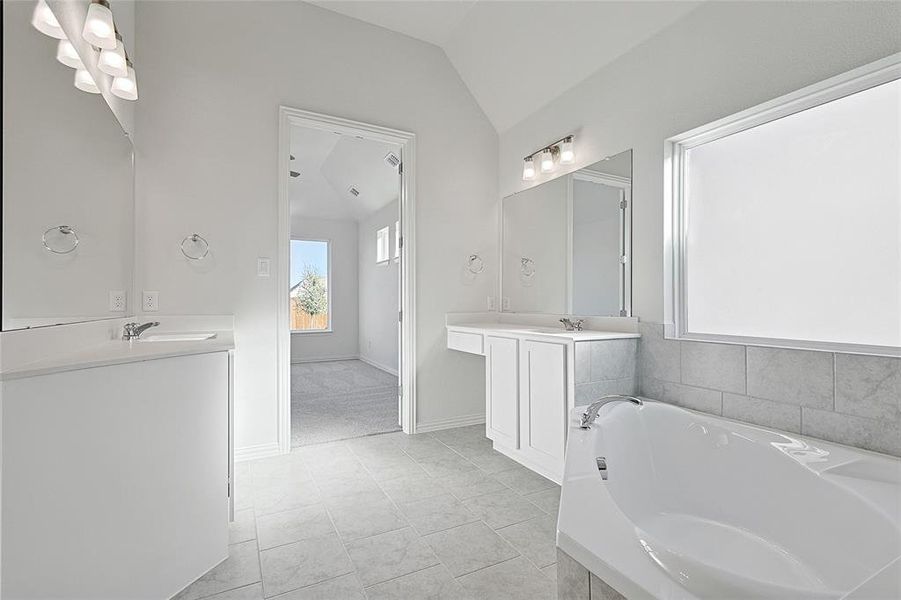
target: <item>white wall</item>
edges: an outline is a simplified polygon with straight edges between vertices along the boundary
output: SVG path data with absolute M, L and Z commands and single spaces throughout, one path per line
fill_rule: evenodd
M 663 321 L 663 142 L 666 138 L 901 50 L 901 3 L 830 2 L 802 3 L 708 2 L 665 31 L 621 57 L 500 136 L 500 188 L 503 196 L 540 182 L 521 181 L 522 156 L 550 140 L 575 131 L 577 159 L 571 170 L 582 168 L 603 157 L 633 147 L 633 310 L 644 320 Z
M 398 373 L 398 320 L 399 264 L 394 258 L 396 240 L 395 233 L 398 216 L 398 204 L 395 200 L 360 222 L 358 243 L 359 271 L 359 354 L 361 358 L 389 372 Z M 376 231 L 389 226 L 389 261 L 376 264 Z
M 292 217 L 291 239 L 329 240 L 330 264 L 329 294 L 331 299 L 331 332 L 317 333 L 291 333 L 291 362 L 318 360 L 355 358 L 358 354 L 358 268 L 357 249 L 358 227 L 355 220 L 323 220 Z
M 497 135 L 443 54 L 435 47 L 302 2 L 140 2 L 136 14 L 141 96 L 137 120 L 137 273 L 139 288 L 159 290 L 161 309 L 168 312 L 236 315 L 236 447 L 269 445 L 277 441 L 276 356 L 276 278 L 257 278 L 256 257 L 272 257 L 272 273 L 283 267 L 276 255 L 277 237 L 278 136 L 277 111 L 280 104 L 411 131 L 417 134 L 416 180 L 417 360 L 418 422 L 427 425 L 484 412 L 484 366 L 480 358 L 446 350 L 444 319 L 447 311 L 483 310 L 496 285 Z M 211 243 L 211 259 L 200 266 L 183 261 L 176 244 L 192 230 L 205 235 Z M 460 277 L 467 256 L 475 250 L 489 258 L 484 272 L 472 281 Z

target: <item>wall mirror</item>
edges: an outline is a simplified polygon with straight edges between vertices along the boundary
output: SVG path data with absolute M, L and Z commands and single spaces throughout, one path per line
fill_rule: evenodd
M 502 199 L 501 238 L 501 298 L 503 312 L 566 314 L 581 316 L 631 316 L 631 218 L 632 150 L 627 150 L 570 173 Z
M 41 33 L 31 25 L 34 2 L 4 2 L 3 7 L 3 184 L 2 207 L 2 330 L 7 330 L 133 315 L 130 308 L 133 276 L 133 144 L 100 94 L 84 92 L 73 85 L 76 71 L 57 60 L 58 40 Z

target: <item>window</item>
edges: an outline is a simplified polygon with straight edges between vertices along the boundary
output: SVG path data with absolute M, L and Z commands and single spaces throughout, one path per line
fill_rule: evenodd
M 291 330 L 295 332 L 322 332 L 331 330 L 330 313 L 330 249 L 328 241 L 310 240 L 290 240 L 290 316 Z
M 888 69 L 867 67 L 667 141 L 670 173 L 668 218 L 673 241 L 673 260 L 667 274 L 672 287 L 672 303 L 667 306 L 670 337 L 892 354 L 901 354 L 901 126 L 901 62 Z
M 398 219 L 395 223 L 395 251 L 394 256 L 395 260 L 399 260 L 400 256 L 401 238 L 400 224 Z
M 385 227 L 377 231 L 376 258 L 376 262 L 379 263 L 385 262 L 389 260 L 389 227 Z

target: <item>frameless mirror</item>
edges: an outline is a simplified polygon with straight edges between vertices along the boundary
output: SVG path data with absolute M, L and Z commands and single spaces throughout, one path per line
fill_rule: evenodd
M 133 267 L 133 163 L 131 143 L 101 95 L 80 91 L 73 84 L 76 71 L 56 60 L 58 40 L 38 32 L 31 24 L 34 2 L 3 2 L 3 180 L 2 219 L 2 330 L 128 316 Z
M 502 244 L 501 287 L 502 307 L 505 312 L 567 314 L 579 316 L 629 316 L 631 312 L 631 206 L 632 150 L 627 150 L 581 169 L 504 198 L 502 202 Z

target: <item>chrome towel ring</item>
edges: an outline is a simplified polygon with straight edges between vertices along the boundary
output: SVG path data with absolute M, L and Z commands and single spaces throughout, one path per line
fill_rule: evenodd
M 68 225 L 60 225 L 47 229 L 42 236 L 42 243 L 45 249 L 50 252 L 56 254 L 68 254 L 74 251 L 80 242 L 77 234 L 73 228 Z

